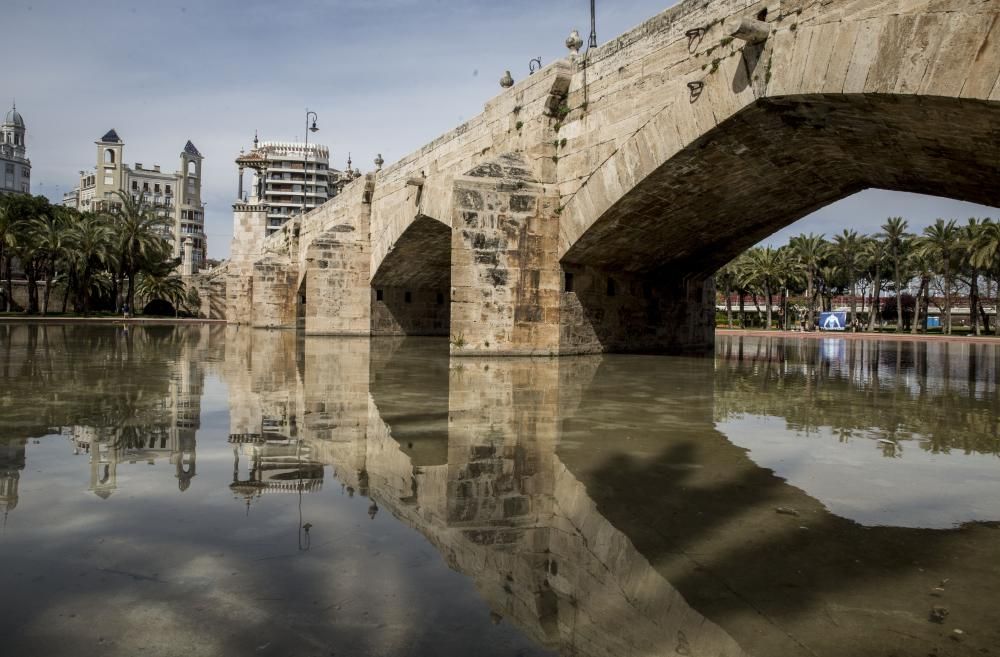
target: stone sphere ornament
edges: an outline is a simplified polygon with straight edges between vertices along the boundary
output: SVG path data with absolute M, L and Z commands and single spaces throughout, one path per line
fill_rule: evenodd
M 500 86 L 505 89 L 513 86 L 514 82 L 513 77 L 508 69 L 500 80 Z
M 566 39 L 565 44 L 571 55 L 574 56 L 578 55 L 583 43 L 582 38 L 578 30 L 574 29 Z

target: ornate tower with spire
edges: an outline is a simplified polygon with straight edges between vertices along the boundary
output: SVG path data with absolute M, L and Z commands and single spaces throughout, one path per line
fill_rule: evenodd
M 12 108 L 5 114 L 3 122 L 0 126 L 0 194 L 17 193 L 30 193 L 30 175 L 31 163 L 27 157 L 25 140 L 26 132 L 25 123 L 22 116 L 16 109 L 16 104 L 12 103 Z

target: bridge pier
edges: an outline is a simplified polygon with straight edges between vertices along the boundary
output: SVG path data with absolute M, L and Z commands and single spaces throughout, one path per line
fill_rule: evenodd
M 710 351 L 714 344 L 715 290 L 712 277 L 682 276 L 666 273 L 639 274 L 565 263 L 563 276 L 564 284 L 561 308 L 561 353 L 637 352 L 694 353 Z
M 316 238 L 310 245 L 306 253 L 305 272 L 305 334 L 310 335 L 368 335 L 370 322 L 369 275 L 370 245 L 366 234 L 359 239 L 353 231 L 331 230 Z
M 451 340 L 453 355 L 497 354 L 502 355 L 543 355 L 559 353 L 559 309 L 560 269 L 557 256 L 559 195 L 556 189 L 537 183 L 528 165 L 518 155 L 506 155 L 493 164 L 475 169 L 467 176 L 456 178 L 453 195 Z
M 257 328 L 296 328 L 298 300 L 297 269 L 284 259 L 265 258 L 253 264 L 252 289 L 252 327 Z

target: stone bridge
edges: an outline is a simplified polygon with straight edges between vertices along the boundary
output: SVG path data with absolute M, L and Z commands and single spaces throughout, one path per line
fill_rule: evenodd
M 235 232 L 226 283 L 227 320 L 271 329 L 302 327 L 307 334 L 377 335 L 400 334 L 450 335 L 453 354 L 564 354 L 621 351 L 705 350 L 713 347 L 714 271 L 739 252 L 818 208 L 868 187 L 933 194 L 1000 206 L 1000 0 L 687 0 L 598 48 L 554 63 L 489 100 L 481 114 L 385 169 L 357 178 L 332 200 L 263 240 L 266 212 L 258 198 L 235 204 Z

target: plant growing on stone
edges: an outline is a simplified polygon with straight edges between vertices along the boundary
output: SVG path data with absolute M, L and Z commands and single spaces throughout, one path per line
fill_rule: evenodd
M 522 121 L 517 121 L 515 125 L 516 130 L 520 131 L 524 125 Z
M 450 342 L 453 347 L 457 349 L 462 349 L 466 343 L 464 338 L 464 334 L 458 334 L 452 338 Z

